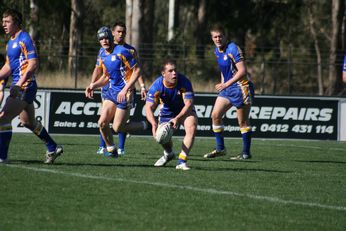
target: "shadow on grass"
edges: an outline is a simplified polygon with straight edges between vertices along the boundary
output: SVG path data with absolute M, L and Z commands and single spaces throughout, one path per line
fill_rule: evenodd
M 49 165 L 51 164 L 44 164 L 43 161 L 37 160 L 22 160 L 18 159 L 16 160 L 11 160 L 10 164 L 20 164 L 33 165 L 37 165 L 37 164 L 49 167 L 50 166 L 70 166 L 74 167 L 79 166 L 102 167 L 137 167 L 146 168 L 153 167 L 153 165 L 145 164 L 131 164 L 111 163 L 107 164 L 99 163 L 94 163 L 96 164 L 90 163 L 63 163 L 59 162 Z
M 346 164 L 346 162 L 342 161 L 338 161 L 324 160 L 294 160 L 294 162 L 309 163 L 328 164 Z
M 192 165 L 192 169 L 200 170 L 205 171 L 211 171 L 215 172 L 224 171 L 241 172 L 257 172 L 274 173 L 280 173 L 285 174 L 294 172 L 292 171 L 285 171 L 279 170 L 265 169 L 247 168 L 221 168 L 203 167 L 193 167 Z

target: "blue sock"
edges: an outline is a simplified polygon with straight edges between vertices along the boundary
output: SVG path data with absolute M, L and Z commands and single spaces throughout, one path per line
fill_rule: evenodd
M 213 128 L 214 133 L 216 140 L 216 150 L 220 151 L 225 149 L 224 142 L 224 137 L 223 135 L 224 127 L 223 125 L 219 126 L 214 125 L 212 126 Z
M 124 150 L 125 143 L 126 139 L 126 135 L 128 134 L 124 133 L 120 132 L 119 134 L 118 132 L 118 148 L 122 150 Z
M 41 125 L 43 124 L 37 123 L 36 128 L 32 129 L 28 128 L 33 131 L 32 132 L 44 142 L 47 148 L 48 152 L 52 152 L 56 150 L 57 144 L 55 142 L 48 133 L 46 129 Z
M 2 131 L 0 134 L 0 158 L 4 160 L 7 159 L 9 146 L 12 136 L 12 128 L 11 124 L 6 124 L 8 125 L 4 125 L 0 126 L 2 130 Z
M 100 140 L 99 147 L 107 148 L 106 147 L 106 145 L 104 140 L 101 134 L 100 135 Z
M 246 155 L 250 155 L 251 138 L 251 136 L 252 132 L 251 127 L 245 127 L 247 128 L 242 128 L 240 129 L 242 134 L 243 146 L 243 153 L 248 154 Z

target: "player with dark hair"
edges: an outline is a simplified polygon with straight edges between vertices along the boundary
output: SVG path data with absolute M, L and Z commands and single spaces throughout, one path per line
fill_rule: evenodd
M 112 34 L 114 38 L 114 43 L 123 47 L 129 50 L 129 51 L 137 61 L 138 62 L 139 61 L 138 56 L 138 54 L 135 48 L 125 42 L 126 32 L 126 24 L 120 21 L 118 21 L 113 24 L 112 29 Z M 119 141 L 118 154 L 123 155 L 125 154 L 125 142 L 127 135 L 126 133 L 119 133 L 118 135 Z M 145 85 L 141 72 L 139 65 L 138 64 L 139 72 L 140 74 L 138 78 L 138 82 L 140 86 L 140 91 L 142 101 L 143 100 L 145 100 L 146 96 L 146 90 Z M 132 72 L 132 70 L 128 68 L 125 70 L 126 74 L 126 75 L 131 76 Z M 135 97 L 135 88 L 133 87 L 130 92 L 134 95 L 131 97 Z M 130 107 L 129 110 L 131 109 Z
M 10 94 L 0 114 L 0 163 L 6 163 L 8 160 L 8 150 L 12 135 L 12 129 L 11 122 L 13 118 L 19 115 L 22 125 L 30 130 L 35 134 L 46 144 L 47 150 L 45 163 L 52 164 L 58 156 L 63 153 L 63 148 L 55 143 L 41 123 L 35 120 L 35 110 L 33 104 L 37 90 L 37 86 L 34 73 L 38 67 L 38 58 L 34 44 L 29 34 L 21 29 L 22 17 L 18 11 L 12 9 L 8 9 L 3 14 L 2 25 L 5 33 L 11 37 L 7 44 L 7 51 L 6 62 L 0 71 L 0 79 L 5 79 L 12 75 L 12 83 L 10 89 Z
M 149 89 L 145 107 L 147 120 L 149 121 L 152 126 L 152 131 L 153 137 L 156 137 L 156 132 L 159 124 L 166 122 L 170 122 L 175 130 L 178 128 L 180 123 L 184 126 L 185 134 L 182 144 L 182 149 L 179 155 L 178 161 L 176 169 L 185 170 L 191 169 L 186 164 L 188 156 L 193 144 L 196 133 L 197 119 L 193 104 L 193 99 L 194 95 L 191 83 L 187 77 L 177 72 L 175 62 L 171 60 L 166 60 L 161 69 L 161 74 L 154 82 Z M 159 167 L 164 166 L 175 157 L 172 140 L 167 143 L 161 145 L 164 149 L 164 154 L 153 166 Z M 158 122 L 154 116 L 154 112 L 160 102 L 162 103 L 159 115 Z
M 243 149 L 240 154 L 231 158 L 231 159 L 238 160 L 249 159 L 252 157 L 250 152 L 251 138 L 252 131 L 249 120 L 249 114 L 254 95 L 253 83 L 248 79 L 247 71 L 242 51 L 236 44 L 232 42 L 228 43 L 225 34 L 224 28 L 219 25 L 215 25 L 210 29 L 211 37 L 215 46 L 215 53 L 221 74 L 221 82 L 215 85 L 215 88 L 219 93 L 214 105 L 212 113 L 212 126 L 216 139 L 216 146 L 213 151 L 204 155 L 204 158 L 213 158 L 218 156 L 222 156 L 226 154 L 226 149 L 224 143 L 224 137 L 223 133 L 224 127 L 222 118 L 225 114 L 232 106 L 236 106 L 237 115 L 243 142 Z
M 104 48 L 107 54 L 104 58 L 99 59 L 100 65 L 103 71 L 102 76 L 96 81 L 91 83 L 86 89 L 85 93 L 87 98 L 92 98 L 94 90 L 103 86 L 108 85 L 108 89 L 102 96 L 104 99 L 101 114 L 98 122 L 103 139 L 107 146 L 107 152 L 111 154 L 112 157 L 117 157 L 118 153 L 113 141 L 113 137 L 109 125 L 112 120 L 113 130 L 118 133 L 134 132 L 142 129 L 146 129 L 147 125 L 145 121 L 139 122 L 131 122 L 127 123 L 130 112 L 129 108 L 131 108 L 134 100 L 133 95 L 131 91 L 135 82 L 137 81 L 139 74 L 139 69 L 137 65 L 137 61 L 129 51 L 122 46 L 114 45 L 112 31 L 108 27 L 103 27 L 98 30 L 97 36 L 101 46 Z M 131 76 L 127 75 L 126 69 L 131 69 Z

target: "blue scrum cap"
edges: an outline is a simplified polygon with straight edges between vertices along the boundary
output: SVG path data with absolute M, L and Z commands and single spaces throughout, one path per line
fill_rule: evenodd
M 111 31 L 108 27 L 104 26 L 100 28 L 97 32 L 97 39 L 100 40 L 104 38 L 109 39 L 112 44 L 114 41 L 113 36 Z

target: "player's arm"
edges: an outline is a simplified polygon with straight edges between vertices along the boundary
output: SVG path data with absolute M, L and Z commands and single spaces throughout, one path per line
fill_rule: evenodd
M 346 71 L 343 71 L 343 83 L 346 84 Z
M 145 100 L 146 98 L 147 92 L 146 90 L 144 81 L 142 76 L 141 74 L 138 78 L 138 80 L 140 87 L 141 91 L 140 89 L 141 96 L 141 100 Z
M 177 129 L 178 123 L 183 123 L 180 120 L 190 113 L 192 112 L 193 108 L 193 100 L 192 98 L 190 99 L 184 99 L 184 106 L 180 112 L 176 117 L 169 121 L 173 123 L 173 128 L 176 129 Z
M 154 138 L 156 136 L 156 132 L 158 125 L 154 115 L 154 111 L 156 110 L 157 106 L 158 105 L 153 102 L 146 101 L 145 108 L 146 113 L 146 117 L 148 121 L 151 124 L 152 128 L 152 133 Z
M 102 75 L 102 68 L 99 66 L 95 66 L 95 67 L 92 74 L 91 83 L 93 83 L 97 81 Z
M 86 88 L 85 93 L 86 97 L 92 99 L 93 99 L 93 94 L 94 90 L 101 87 L 105 85 L 109 82 L 109 75 L 105 74 L 103 74 L 99 79 L 94 82 L 90 83 L 90 85 Z
M 216 90 L 220 92 L 221 91 L 226 88 L 230 86 L 238 81 L 247 74 L 247 69 L 244 61 L 239 61 L 241 62 L 236 63 L 237 72 L 235 73 L 233 77 L 226 82 L 224 83 L 217 84 L 215 88 L 216 88 Z
M 2 68 L 0 70 L 0 79 L 4 79 L 11 75 L 11 70 L 10 65 L 6 62 Z
M 88 98 L 92 99 L 93 97 L 93 91 L 95 91 L 90 89 L 90 84 L 93 83 L 95 83 L 100 77 L 101 75 L 102 77 L 102 68 L 99 66 L 95 66 L 95 67 L 92 74 L 91 83 L 87 86 L 85 90 L 85 96 Z
M 20 78 L 16 84 L 16 85 L 21 87 L 26 81 L 29 78 L 33 75 L 38 67 L 39 63 L 38 59 L 36 58 L 31 59 L 27 60 L 28 64 L 26 71 L 22 74 Z
M 140 74 L 140 70 L 137 64 L 135 64 L 132 68 L 133 71 L 129 80 L 126 84 L 124 88 L 120 91 L 117 97 L 117 101 L 120 102 L 124 102 L 122 101 L 126 100 L 126 94 L 128 90 L 132 89 L 133 86 L 137 80 Z

